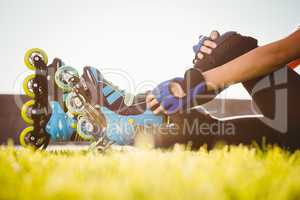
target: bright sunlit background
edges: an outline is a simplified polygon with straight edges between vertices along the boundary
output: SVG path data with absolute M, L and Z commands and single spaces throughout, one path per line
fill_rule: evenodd
M 44 49 L 51 60 L 55 57 L 62 58 L 65 62 L 81 71 L 83 66 L 91 65 L 103 70 L 108 79 L 125 89 L 129 89 L 133 92 L 138 92 L 133 88 L 146 89 L 142 86 L 147 81 L 148 88 L 162 81 L 178 76 L 182 76 L 184 72 L 191 64 L 193 58 L 192 45 L 196 43 L 199 34 L 209 34 L 211 30 L 216 29 L 222 32 L 233 30 L 258 38 L 260 45 L 270 42 L 285 36 L 293 31 L 299 25 L 300 19 L 299 10 L 300 0 L 251 0 L 246 1 L 236 0 L 225 1 L 213 0 L 206 1 L 198 0 L 175 0 L 171 1 L 161 0 L 135 0 L 131 1 L 113 0 L 108 1 L 100 0 L 87 0 L 83 1 L 65 0 L 28 0 L 24 1 L 14 0 L 0 0 L 0 24 L 1 30 L 0 39 L 1 71 L 0 93 L 19 93 L 18 87 L 25 72 L 29 73 L 23 63 L 23 55 L 28 48 L 37 47 Z M 223 96 L 234 98 L 248 98 L 247 92 L 239 85 L 230 88 Z M 107 73 L 121 69 L 132 80 L 129 85 L 127 80 L 114 73 Z

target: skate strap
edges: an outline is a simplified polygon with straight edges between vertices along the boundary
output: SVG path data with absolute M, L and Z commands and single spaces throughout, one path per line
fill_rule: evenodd
M 102 91 L 104 96 L 105 96 L 109 104 L 112 104 L 121 97 L 122 97 L 122 94 L 119 92 L 113 89 L 111 86 L 107 85 L 103 88 L 103 90 Z

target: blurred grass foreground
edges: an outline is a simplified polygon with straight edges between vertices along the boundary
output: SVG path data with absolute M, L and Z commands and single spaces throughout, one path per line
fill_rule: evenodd
M 166 151 L 147 149 L 142 149 L 127 151 L 111 151 L 105 154 L 95 153 L 89 153 L 85 151 L 67 151 L 35 152 L 24 149 L 16 149 L 12 146 L 2 147 L 0 149 L 0 199 L 111 199 L 109 200 L 120 199 L 124 200 L 131 199 L 141 200 L 146 199 L 152 200 L 167 199 L 177 200 L 210 199 L 281 199 L 300 199 L 300 152 L 290 153 L 275 147 L 264 150 L 242 146 L 234 147 L 226 146 L 209 151 L 202 147 L 199 151 L 189 151 L 179 146 L 171 151 Z

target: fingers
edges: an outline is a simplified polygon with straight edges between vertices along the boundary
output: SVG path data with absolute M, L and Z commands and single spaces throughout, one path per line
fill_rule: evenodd
M 153 111 L 154 110 L 159 106 L 159 103 L 156 99 L 154 95 L 150 94 L 146 96 L 146 103 L 147 107 Z
M 202 59 L 204 57 L 204 53 L 203 55 L 200 51 L 197 55 L 197 59 Z
M 200 48 L 200 52 L 206 54 L 211 54 L 212 50 L 212 49 L 206 46 L 203 46 Z
M 207 47 L 213 49 L 217 47 L 217 44 L 214 42 L 210 40 L 205 40 L 203 44 Z
M 210 39 L 204 41 L 204 42 L 196 56 L 196 59 L 193 60 L 194 65 L 197 61 L 197 59 L 201 59 L 200 60 L 204 58 L 205 54 L 208 55 L 210 55 L 212 53 L 213 49 L 214 49 L 218 46 L 217 45 L 214 41 L 215 40 L 219 37 L 220 37 L 220 35 L 218 31 L 212 31 L 210 35 Z
M 148 106 L 148 102 L 149 104 L 154 98 L 155 100 L 155 96 L 152 94 L 148 94 L 146 97 L 146 102 Z
M 154 108 L 155 106 L 159 104 L 160 103 L 156 100 L 158 99 L 153 98 L 155 99 L 152 99 L 148 104 L 149 109 L 150 108 Z
M 207 40 L 203 43 L 205 44 L 201 47 L 199 52 L 197 53 L 195 61 L 194 59 L 193 61 L 194 65 L 196 61 L 197 63 L 197 59 L 202 59 L 203 59 L 205 54 L 209 55 L 210 54 L 212 53 L 212 49 L 216 48 L 217 47 L 216 43 L 215 43 L 211 41 Z M 208 46 L 204 46 L 207 44 L 208 44 Z
M 165 113 L 166 115 L 167 112 L 161 105 L 152 112 L 156 115 L 163 113 Z
M 154 95 L 150 94 L 146 96 L 146 103 L 148 108 L 152 110 L 152 112 L 156 115 L 163 114 L 167 114 L 165 115 L 171 114 L 161 105 L 160 104 L 157 99 L 156 99 Z
M 159 103 L 155 97 L 154 95 L 150 94 L 146 96 L 146 101 L 147 107 L 151 109 L 155 115 L 162 114 L 160 113 L 165 113 L 166 115 L 167 111 L 160 105 L 159 104 Z

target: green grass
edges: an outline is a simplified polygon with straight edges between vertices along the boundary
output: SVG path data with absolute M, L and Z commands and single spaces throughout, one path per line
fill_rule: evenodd
M 146 199 L 153 200 L 166 199 L 179 200 L 186 199 L 190 200 L 197 199 L 279 199 L 300 199 L 300 152 L 289 153 L 277 148 L 272 148 L 262 151 L 255 148 L 239 147 L 230 147 L 225 146 L 208 152 L 203 148 L 193 153 L 178 146 L 172 151 L 165 151 L 141 149 L 135 151 L 111 152 L 104 154 L 68 151 L 58 152 L 33 152 L 25 149 L 17 150 L 12 147 L 0 147 L 0 199 L 112 199 L 135 199 L 139 200 Z

